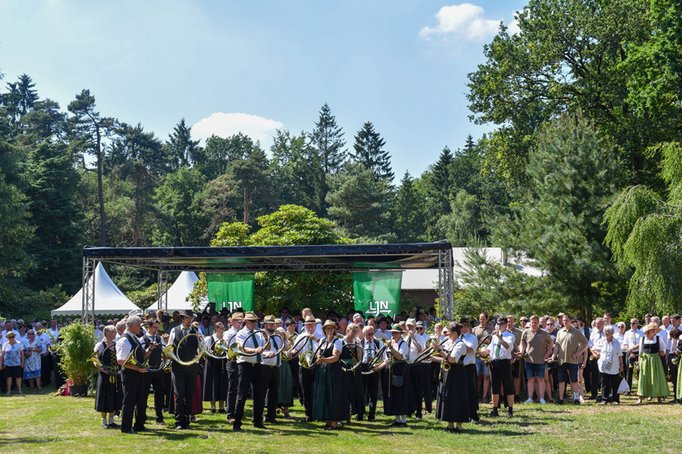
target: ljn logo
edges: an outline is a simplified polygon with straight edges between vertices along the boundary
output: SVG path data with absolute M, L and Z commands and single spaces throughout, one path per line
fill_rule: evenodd
M 242 308 L 242 302 L 240 301 L 230 301 L 228 302 L 224 302 L 223 304 L 228 307 L 230 312 L 232 312 L 237 309 L 240 308 Z
M 369 309 L 364 313 L 376 316 L 382 313 L 386 314 L 391 312 L 388 301 L 369 301 Z

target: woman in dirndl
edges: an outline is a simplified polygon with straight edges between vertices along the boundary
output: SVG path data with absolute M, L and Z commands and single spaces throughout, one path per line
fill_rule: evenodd
M 406 416 L 410 409 L 410 403 L 407 390 L 410 389 L 409 374 L 405 372 L 407 368 L 406 361 L 409 354 L 409 344 L 401 338 L 404 331 L 400 324 L 394 324 L 390 330 L 392 338 L 387 344 L 387 359 L 383 365 L 382 387 L 383 393 L 384 414 L 394 416 L 395 420 L 389 425 L 395 427 L 407 427 Z
M 98 373 L 96 391 L 95 410 L 101 414 L 103 428 L 114 428 L 118 426 L 114 422 L 114 412 L 121 410 L 122 404 L 122 390 L 118 373 L 118 365 L 116 359 L 116 346 L 114 340 L 116 336 L 116 328 L 112 324 L 104 327 L 103 333 L 104 337 L 102 341 L 98 342 L 95 346 L 94 350 L 101 365 L 98 369 Z
M 657 335 L 662 329 L 655 323 L 650 323 L 643 328 L 644 336 L 640 339 L 639 352 L 639 364 L 640 366 L 637 390 L 638 399 L 636 403 L 641 403 L 643 397 L 651 398 L 656 397 L 660 403 L 663 398 L 668 396 L 669 392 L 665 373 L 662 360 L 665 354 L 666 349 L 662 339 Z
M 317 355 L 317 363 L 313 396 L 313 419 L 320 421 L 326 421 L 325 430 L 334 430 L 340 428 L 339 421 L 346 421 L 349 417 L 349 405 L 341 368 L 340 357 L 343 346 L 340 339 L 334 338 L 337 327 L 335 322 L 328 320 L 323 324 L 323 332 L 325 336 L 324 343 Z
M 279 368 L 279 374 L 278 391 L 277 395 L 278 399 L 277 405 L 282 411 L 285 418 L 290 418 L 289 408 L 293 406 L 293 397 L 294 383 L 289 360 L 285 360 L 286 355 L 282 355 L 283 359 Z M 282 328 L 278 328 L 276 331 L 283 339 L 288 340 L 292 334 Z
M 226 413 L 225 408 L 225 402 L 227 398 L 227 389 L 228 385 L 227 376 L 227 359 L 218 359 L 206 357 L 203 385 L 203 401 L 211 403 L 211 413 L 216 413 L 216 402 L 218 402 L 218 413 Z M 207 351 L 212 352 L 215 345 L 218 341 L 223 339 L 224 331 L 224 326 L 222 322 L 216 322 L 214 334 L 205 338 L 205 343 Z
M 448 326 L 449 341 L 446 349 L 437 350 L 441 360 L 446 370 L 449 366 L 446 377 L 439 390 L 436 411 L 436 416 L 439 420 L 448 422 L 448 426 L 444 430 L 450 432 L 461 432 L 463 422 L 468 422 L 470 418 L 469 405 L 469 393 L 464 360 L 467 348 L 460 335 L 461 325 L 457 323 L 453 323 Z

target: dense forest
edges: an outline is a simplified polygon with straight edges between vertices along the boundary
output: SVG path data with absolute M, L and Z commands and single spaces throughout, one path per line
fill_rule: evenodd
M 441 154 L 421 175 L 394 175 L 389 144 L 369 119 L 359 131 L 346 131 L 325 103 L 306 131 L 278 130 L 269 151 L 244 134 L 198 141 L 183 118 L 167 138 L 160 138 L 140 124 L 130 124 L 98 109 L 95 94 L 84 88 L 66 107 L 50 100 L 26 74 L 4 82 L 0 94 L 0 303 L 0 313 L 14 315 L 44 314 L 79 288 L 83 245 L 147 246 L 216 244 L 228 232 L 257 232 L 280 206 L 298 205 L 333 223 L 326 224 L 334 238 L 364 243 L 426 241 L 447 238 L 456 246 L 502 246 L 511 254 L 519 253 L 546 272 L 542 277 L 530 277 L 471 252 L 469 267 L 456 294 L 457 311 L 470 314 L 482 309 L 519 312 L 568 310 L 589 315 L 598 309 L 633 315 L 646 311 L 673 312 L 682 310 L 682 8 L 680 0 L 534 0 L 518 14 L 520 33 L 510 34 L 504 26 L 484 48 L 485 62 L 469 75 L 468 104 L 473 122 L 495 126 L 491 133 L 437 150 L 413 150 L 420 154 Z M 155 295 L 153 275 L 116 268 L 116 282 L 143 306 Z

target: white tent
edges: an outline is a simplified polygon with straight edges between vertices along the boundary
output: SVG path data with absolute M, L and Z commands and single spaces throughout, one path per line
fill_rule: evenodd
M 192 309 L 192 302 L 185 300 L 194 289 L 194 285 L 199 279 L 195 273 L 190 271 L 182 271 L 173 284 L 168 288 L 167 295 L 167 309 L 169 313 L 171 313 L 176 310 Z M 157 310 L 162 306 L 158 300 L 147 310 L 152 309 Z
M 95 315 L 112 315 L 127 314 L 132 310 L 141 310 L 131 301 L 124 294 L 114 283 L 109 276 L 101 263 L 98 263 L 94 271 L 95 281 L 95 298 L 94 311 Z M 78 293 L 62 306 L 55 310 L 51 311 L 51 316 L 82 316 L 82 296 L 83 290 L 81 289 Z

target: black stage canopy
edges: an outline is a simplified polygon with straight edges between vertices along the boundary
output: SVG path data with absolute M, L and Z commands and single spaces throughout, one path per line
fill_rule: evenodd
M 211 272 L 301 271 L 347 271 L 377 269 L 395 270 L 408 269 L 439 269 L 439 256 L 452 250 L 452 245 L 446 241 L 428 243 L 385 244 L 371 245 L 311 245 L 275 246 L 200 247 L 121 248 L 99 247 L 84 247 L 83 258 L 109 263 L 160 271 L 180 271 L 185 270 Z
M 438 269 L 438 293 L 446 318 L 451 318 L 454 306 L 454 279 L 452 247 L 448 240 L 428 243 L 382 244 L 366 245 L 313 245 L 267 246 L 205 247 L 169 247 L 149 248 L 85 247 L 83 251 L 83 322 L 94 320 L 95 295 L 94 272 L 97 262 L 101 262 L 158 271 L 159 302 L 167 304 L 168 272 L 184 271 L 240 273 L 270 271 L 325 271 L 338 272 L 386 270 Z

